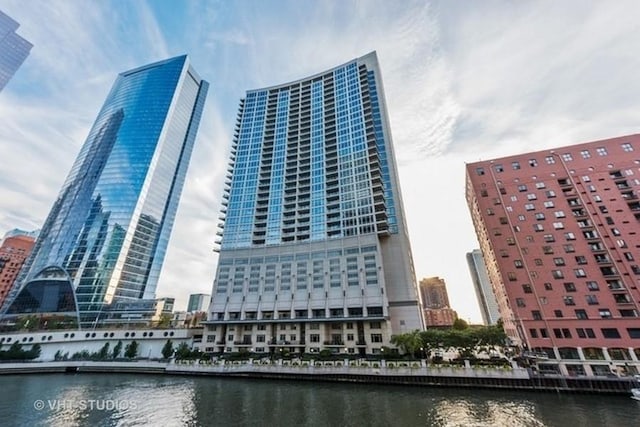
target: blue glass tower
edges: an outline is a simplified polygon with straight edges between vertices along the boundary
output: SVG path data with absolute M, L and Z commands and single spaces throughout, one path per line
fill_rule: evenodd
M 283 85 L 248 91 L 240 106 L 223 200 L 219 264 L 214 282 L 207 341 L 215 344 L 205 348 L 211 352 L 253 349 L 258 353 L 285 350 L 293 352 L 315 352 L 326 348 L 336 352 L 375 353 L 388 344 L 392 334 L 421 329 L 423 324 L 401 198 L 377 57 L 374 52 L 328 71 Z
M 17 22 L 7 15 L 0 11 L 0 91 L 4 88 L 9 81 L 28 56 L 33 45 L 15 32 L 19 26 Z
M 118 76 L 44 224 L 31 255 L 20 274 L 19 284 L 24 285 L 51 266 L 62 268 L 69 277 L 76 295 L 81 325 L 86 326 L 95 322 L 106 304 L 119 301 L 155 298 L 156 288 L 208 89 L 208 83 L 200 78 L 190 65 L 187 56 L 180 56 L 125 72 Z

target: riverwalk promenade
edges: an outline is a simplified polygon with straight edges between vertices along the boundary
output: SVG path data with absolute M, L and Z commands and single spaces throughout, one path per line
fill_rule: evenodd
M 508 389 L 555 392 L 619 394 L 628 394 L 631 388 L 640 387 L 639 382 L 632 377 L 609 378 L 571 377 L 556 375 L 534 375 L 529 370 L 518 367 L 491 367 L 430 365 L 425 361 L 343 360 L 323 361 L 250 359 L 239 361 L 222 360 L 216 361 L 159 361 L 143 360 L 121 361 L 68 361 L 0 363 L 0 374 L 85 373 L 126 373 L 209 376 L 296 380 L 347 382 L 377 384 L 391 384 Z

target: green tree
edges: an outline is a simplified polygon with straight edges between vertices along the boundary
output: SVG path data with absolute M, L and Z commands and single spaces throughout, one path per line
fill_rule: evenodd
M 173 343 L 169 340 L 168 339 L 161 351 L 163 358 L 168 359 L 173 355 L 174 352 Z
M 138 350 L 138 344 L 135 340 L 126 346 L 124 356 L 130 359 L 134 358 L 137 356 Z
M 41 344 L 37 343 L 33 345 L 29 351 L 25 352 L 25 358 L 30 360 L 35 359 L 39 357 L 41 353 Z
M 400 348 L 405 354 L 410 356 L 415 357 L 418 350 L 423 346 L 423 342 L 421 338 L 421 333 L 419 330 L 415 330 L 404 334 L 395 335 L 391 337 L 390 343 Z
M 119 357 L 122 350 L 123 345 L 122 341 L 118 341 L 118 342 L 114 347 L 113 351 L 112 352 L 112 359 L 115 359 Z
M 464 320 L 460 318 L 458 318 L 454 321 L 453 325 L 453 329 L 458 330 L 463 330 L 468 328 L 469 327 L 468 323 Z
M 189 359 L 191 356 L 191 351 L 189 347 L 186 343 L 184 343 L 184 342 L 180 344 L 176 350 L 175 355 L 176 359 Z
M 97 356 L 97 359 L 102 360 L 106 360 L 110 353 L 109 351 L 110 345 L 108 342 L 104 344 L 104 345 L 99 351 L 96 356 Z

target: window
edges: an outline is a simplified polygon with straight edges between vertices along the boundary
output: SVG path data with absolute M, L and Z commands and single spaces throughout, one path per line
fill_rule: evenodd
M 562 257 L 558 257 L 553 259 L 554 263 L 554 265 L 559 266 L 564 266 L 565 264 L 565 262 L 563 258 Z
M 527 194 L 527 199 L 530 200 L 536 200 L 537 198 L 536 194 L 534 193 L 531 193 Z
M 554 216 L 557 218 L 565 218 L 566 216 L 564 212 L 564 211 L 559 210 L 561 211 L 558 211 L 554 212 Z
M 540 311 L 539 310 L 535 310 L 531 312 L 533 313 L 532 314 L 533 320 L 542 320 L 542 316 Z
M 541 337 L 544 338 L 548 338 L 548 333 L 546 328 L 541 328 L 540 331 Z
M 542 266 L 543 264 L 543 263 L 542 259 L 538 258 L 535 258 L 534 261 L 535 265 L 538 266 Z M 548 248 L 550 248 L 549 246 Z
M 606 156 L 608 154 L 606 148 L 602 147 L 598 147 L 600 148 L 596 148 L 596 151 L 599 156 Z
M 572 296 L 564 296 L 563 299 L 565 305 L 570 306 L 575 305 L 575 304 L 574 300 Z
M 539 224 L 533 224 L 533 227 L 534 231 L 539 232 L 544 231 L 544 229 L 543 225 L 538 223 Z
M 508 276 L 508 280 L 511 281 L 517 281 L 517 278 L 515 273 L 511 272 L 509 272 L 507 276 Z
M 566 153 L 562 154 L 562 159 L 565 161 L 572 161 L 573 159 L 571 154 L 569 153 Z
M 575 252 L 575 247 L 571 244 L 565 244 L 567 245 L 563 245 L 563 250 L 564 248 L 565 253 L 571 253 Z
M 587 159 L 591 157 L 591 156 L 588 150 L 582 150 L 580 153 L 583 159 Z
M 529 162 L 528 161 L 530 167 L 536 167 L 537 165 L 537 160 L 535 159 L 530 159 Z
M 526 219 L 524 215 L 518 215 L 518 220 L 521 221 L 525 221 Z
M 593 281 L 587 281 L 586 283 L 588 291 L 589 290 L 594 291 L 598 291 L 599 289 L 597 282 Z
M 552 208 L 554 207 L 554 203 L 551 201 L 545 201 L 543 204 L 545 208 Z
M 562 318 L 563 316 L 563 314 L 561 310 L 554 310 L 554 316 L 557 318 Z
M 517 186 L 519 192 L 523 192 L 527 191 L 527 186 L 523 184 L 519 185 L 518 184 L 518 188 Z
M 496 164 L 494 167 L 495 171 L 498 173 L 500 173 L 504 171 L 504 168 L 502 164 Z
M 515 161 L 513 162 L 512 163 L 512 167 L 514 170 L 518 170 L 520 169 L 520 165 L 519 162 Z
M 597 297 L 598 296 L 589 294 L 590 295 L 586 295 L 586 298 L 587 304 L 592 305 L 597 305 L 598 303 Z
M 625 258 L 629 261 L 634 261 L 634 259 L 633 255 L 629 252 L 625 252 L 624 255 Z
M 545 188 L 545 183 L 543 182 L 537 182 L 535 185 L 536 189 L 541 189 Z
M 553 156 L 546 156 L 545 158 L 545 162 L 548 164 L 554 164 L 555 162 L 555 160 Z
M 535 216 L 536 220 L 544 220 L 545 218 L 545 217 L 544 213 L 536 213 Z
M 555 191 L 551 190 L 546 191 L 545 193 L 547 197 L 548 198 L 552 198 L 556 197 L 556 195 Z
M 535 210 L 535 208 L 534 204 L 528 203 L 529 204 L 525 204 L 525 208 L 528 212 L 529 211 Z
M 581 178 L 583 182 L 590 182 L 591 180 L 589 176 L 585 175 L 586 176 L 582 176 Z
M 514 259 L 514 264 L 516 268 L 523 268 L 524 266 L 522 260 L 516 259 L 515 261 Z
M 623 151 L 628 152 L 632 152 L 633 150 L 633 146 L 629 143 L 625 143 L 621 144 Z
M 621 336 L 617 328 L 602 328 L 601 331 L 603 335 L 604 338 L 611 339 L 616 339 L 621 338 Z
M 565 292 L 576 292 L 576 287 L 574 283 L 572 282 L 568 282 L 564 283 Z
M 516 305 L 519 307 L 524 307 L 526 306 L 525 302 L 523 298 L 516 298 Z
M 585 256 L 575 256 L 576 263 L 579 265 L 582 265 L 587 264 L 587 260 Z
M 480 167 L 476 168 L 476 171 L 477 175 L 481 176 L 485 174 L 484 168 Z
M 575 276 L 578 278 L 586 277 L 586 273 L 584 269 L 574 269 Z
M 382 334 L 371 334 L 371 342 L 374 343 L 381 343 L 382 341 Z
M 585 310 L 583 309 L 576 309 L 575 312 L 577 319 L 585 320 L 588 319 L 588 316 Z
M 575 240 L 576 238 L 574 233 L 570 232 L 566 233 L 565 232 L 564 236 L 567 241 Z
M 565 278 L 564 277 L 564 275 L 562 271 L 560 270 L 553 270 L 552 272 L 552 276 L 557 279 Z
M 609 309 L 599 309 L 599 314 L 601 318 L 610 318 L 612 317 L 611 313 Z
M 522 284 L 523 292 L 528 294 L 532 293 L 532 289 L 530 284 Z
M 553 225 L 554 229 L 564 229 L 564 224 L 561 222 L 554 222 Z
M 544 241 L 548 243 L 555 242 L 555 239 L 553 235 L 551 234 L 545 234 L 543 237 Z
M 532 328 L 530 329 L 529 330 L 530 336 L 533 338 L 538 338 L 538 334 L 536 329 Z

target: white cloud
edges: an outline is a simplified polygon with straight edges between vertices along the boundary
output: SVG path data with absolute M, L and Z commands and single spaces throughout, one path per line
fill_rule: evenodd
M 222 183 L 238 102 L 246 90 L 279 84 L 328 69 L 374 50 L 378 51 L 418 278 L 436 275 L 447 279 L 454 308 L 465 318 L 480 319 L 464 254 L 477 245 L 464 199 L 464 162 L 636 132 L 640 93 L 636 75 L 640 65 L 636 20 L 639 7 L 636 2 L 510 2 L 337 1 L 225 2 L 137 2 L 37 1 L 3 0 L 2 9 L 22 24 L 19 33 L 34 44 L 31 55 L 0 96 L 0 231 L 17 227 L 32 228 L 43 221 L 117 73 L 168 56 L 189 52 L 195 69 L 212 84 L 157 294 L 177 297 L 177 309 L 185 306 L 188 292 L 210 292 L 217 255 L 211 252 L 215 235 Z M 160 18 L 176 16 L 171 22 Z

